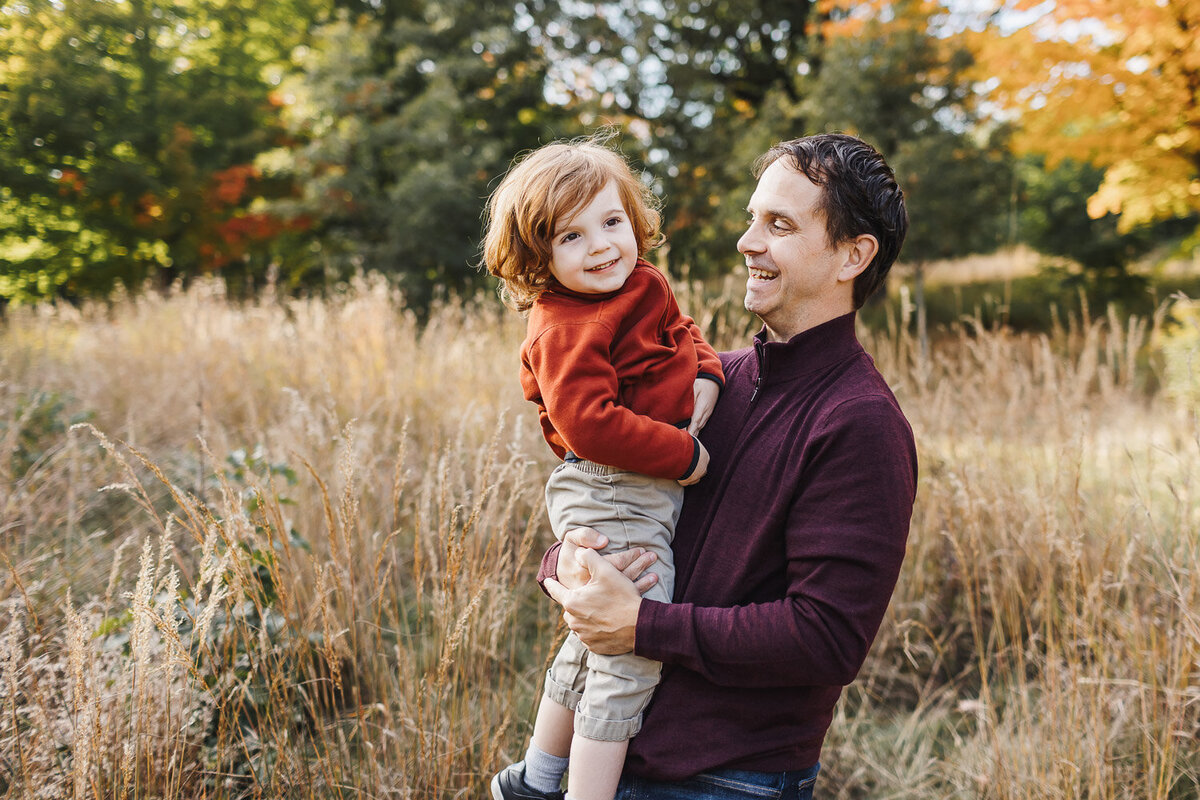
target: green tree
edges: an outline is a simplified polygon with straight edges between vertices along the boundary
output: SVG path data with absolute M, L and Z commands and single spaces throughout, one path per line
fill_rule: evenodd
M 994 248 L 1012 185 L 1002 135 L 982 131 L 967 70 L 971 57 L 956 38 L 938 35 L 930 28 L 942 7 L 932 2 L 817 2 L 732 0 L 705 4 L 675 0 L 649 5 L 628 0 L 599 4 L 588 20 L 566 21 L 576 7 L 567 3 L 539 5 L 539 30 L 561 56 L 556 73 L 565 93 L 590 102 L 597 117 L 638 120 L 644 133 L 641 154 L 664 196 L 671 268 L 705 276 L 725 271 L 737 261 L 732 246 L 744 226 L 744 204 L 753 185 L 749 168 L 755 157 L 776 141 L 824 130 L 854 132 L 878 147 L 897 169 L 908 192 L 914 221 L 905 256 L 918 262 Z
M 702 277 L 727 271 L 738 261 L 733 245 L 745 224 L 745 205 L 754 182 L 749 170 L 754 158 L 775 141 L 806 132 L 800 101 L 821 66 L 823 42 L 822 23 L 839 13 L 811 0 L 725 0 L 709 3 L 673 0 L 650 4 L 629 0 L 616 0 L 587 7 L 595 12 L 579 16 L 577 4 L 558 2 L 529 3 L 528 9 L 536 22 L 533 32 L 556 55 L 550 93 L 572 98 L 592 119 L 625 125 L 630 131 L 629 152 L 648 170 L 665 201 L 664 218 L 669 268 Z
M 1133 311 L 1149 312 L 1152 301 L 1146 291 L 1148 283 L 1146 276 L 1130 271 L 1130 266 L 1166 242 L 1178 241 L 1196 228 L 1197 217 L 1181 216 L 1124 230 L 1120 215 L 1109 213 L 1094 218 L 1089 212 L 1089 199 L 1098 191 L 1106 177 L 1106 170 L 1099 166 L 1070 159 L 1059 160 L 1053 168 L 1049 167 L 1045 156 L 1032 154 L 1022 157 L 1017 165 L 1019 180 L 1019 227 L 1021 239 L 1042 254 L 1063 258 L 1081 267 L 1078 272 L 1059 269 L 1063 287 L 1073 291 L 1083 290 L 1095 306 L 1117 301 Z
M 921 2 L 894 3 L 889 21 L 871 20 L 854 37 L 841 37 L 827 47 L 824 70 L 804 103 L 815 127 L 853 132 L 875 145 L 890 162 L 905 193 L 911 226 L 900 258 L 914 267 L 918 335 L 925 348 L 924 267 L 929 261 L 991 251 L 1002 242 L 1012 184 L 1012 166 L 1003 131 L 984 124 L 968 74 L 973 58 L 955 37 L 935 35 L 931 27 L 933 7 Z
M 247 209 L 258 187 L 248 163 L 278 135 L 262 68 L 301 41 L 320 0 L 294 0 L 262 6 L 249 0 L 125 0 L 32 0 L 0 9 L 0 185 L 0 299 L 105 294 L 118 283 L 135 286 L 149 277 L 167 281 L 251 259 L 252 245 L 270 238 L 276 227 Z
M 916 263 L 994 250 L 1002 241 L 1013 175 L 1003 130 L 987 124 L 975 105 L 975 95 L 967 71 L 973 62 L 968 51 L 953 39 L 934 35 L 927 12 L 921 3 L 897 3 L 892 21 L 867 23 L 857 36 L 837 39 L 827 48 L 825 69 L 804 104 L 814 128 L 852 132 L 875 145 L 892 165 L 905 192 L 911 225 L 902 257 Z
M 477 268 L 482 209 L 489 190 L 517 153 L 556 137 L 579 133 L 569 109 L 549 103 L 544 92 L 548 62 L 541 49 L 519 30 L 515 8 L 504 3 L 411 1 L 351 13 L 346 9 L 321 29 L 281 91 L 289 99 L 285 117 L 296 145 L 266 153 L 258 162 L 265 172 L 287 177 L 303 189 L 302 196 L 276 205 L 281 214 L 311 222 L 311 246 L 287 259 L 296 281 L 339 280 L 361 268 L 395 275 L 413 305 L 421 307 L 439 290 L 463 290 L 483 282 Z

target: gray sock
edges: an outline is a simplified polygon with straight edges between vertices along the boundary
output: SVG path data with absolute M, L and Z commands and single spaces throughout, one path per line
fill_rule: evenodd
M 545 793 L 556 792 L 560 790 L 562 779 L 567 767 L 569 758 L 553 756 L 541 750 L 531 743 L 524 758 L 525 772 L 525 783 L 534 790 Z

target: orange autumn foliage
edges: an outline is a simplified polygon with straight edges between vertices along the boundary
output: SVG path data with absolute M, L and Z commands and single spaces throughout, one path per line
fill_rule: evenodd
M 217 270 L 244 259 L 251 250 L 263 246 L 285 233 L 307 229 L 310 223 L 307 218 L 285 220 L 275 214 L 248 210 L 243 207 L 247 199 L 254 196 L 257 188 L 254 183 L 262 176 L 252 164 L 240 164 L 213 173 L 204 194 L 207 227 L 211 232 L 197 248 L 205 270 Z
M 1021 130 L 1015 141 L 1019 149 L 1047 154 L 1052 162 L 1065 158 L 1088 161 L 1106 169 L 1104 182 L 1088 204 L 1092 217 L 1119 212 L 1123 229 L 1152 221 L 1184 216 L 1200 211 L 1200 0 L 1060 0 L 1043 16 L 1004 36 L 995 28 L 973 36 L 980 78 L 996 85 L 991 99 L 1020 114 Z M 1026 11 L 1045 5 L 1034 0 L 1014 0 L 1004 5 L 1007 10 Z M 993 21 L 999 23 L 1012 17 L 1000 13 Z
M 240 164 L 215 172 L 211 177 L 211 182 L 206 198 L 209 205 L 214 207 L 235 205 L 241 202 L 245 194 L 248 185 L 259 177 L 259 171 L 251 164 Z

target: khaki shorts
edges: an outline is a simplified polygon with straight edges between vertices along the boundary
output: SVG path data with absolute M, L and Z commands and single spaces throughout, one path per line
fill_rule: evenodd
M 609 543 L 600 553 L 640 546 L 657 554 L 657 562 L 650 568 L 660 579 L 644 596 L 650 599 L 670 603 L 673 589 L 673 555 L 670 547 L 683 500 L 683 488 L 674 480 L 653 478 L 583 461 L 565 463 L 556 468 L 546 486 L 547 509 L 555 536 L 560 540 L 566 531 L 576 527 L 590 527 L 607 536 Z M 640 730 L 643 711 L 661 674 L 661 663 L 631 654 L 608 656 L 592 654 L 572 632 L 563 645 L 547 673 L 545 697 L 575 711 L 575 732 L 584 738 L 619 742 L 631 738 Z

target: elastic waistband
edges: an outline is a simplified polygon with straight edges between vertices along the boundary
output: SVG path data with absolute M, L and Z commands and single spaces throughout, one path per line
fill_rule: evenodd
M 598 464 L 578 457 L 572 452 L 568 451 L 564 457 L 564 462 L 574 468 L 586 473 L 596 475 L 611 475 L 626 471 L 614 467 Z

